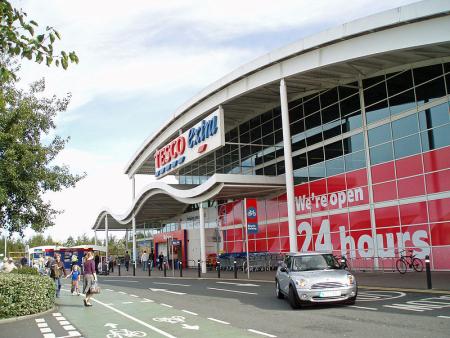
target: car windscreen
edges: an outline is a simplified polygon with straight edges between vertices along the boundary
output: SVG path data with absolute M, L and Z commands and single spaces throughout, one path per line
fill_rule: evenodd
M 335 269 L 339 269 L 340 267 L 339 263 L 338 263 L 333 255 L 329 254 L 325 254 L 321 255 L 309 255 L 294 257 L 293 258 L 292 271 L 310 271 L 314 270 Z

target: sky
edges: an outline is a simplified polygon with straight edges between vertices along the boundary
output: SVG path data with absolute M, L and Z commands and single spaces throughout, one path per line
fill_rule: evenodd
M 28 13 L 28 18 L 37 21 L 42 29 L 51 25 L 61 34 L 62 40 L 57 42 L 56 48 L 76 52 L 80 60 L 78 65 L 71 64 L 68 70 L 38 65 L 24 59 L 20 75 L 22 87 L 40 78 L 46 79 L 46 95 L 63 96 L 71 92 L 72 99 L 68 109 L 56 117 L 57 128 L 49 138 L 55 134 L 70 138 L 69 143 L 57 158 L 58 163 L 67 164 L 74 173 L 86 172 L 88 176 L 75 187 L 56 193 L 49 193 L 45 196 L 56 209 L 65 211 L 55 219 L 56 225 L 44 233 L 62 242 L 70 235 L 93 234 L 91 228 L 99 212 L 106 207 L 118 214 L 125 212 L 132 204 L 131 182 L 124 173 L 125 166 L 135 152 L 144 141 L 171 118 L 178 107 L 204 88 L 244 64 L 264 54 L 300 39 L 346 22 L 385 10 L 415 2 L 411 0 L 296 0 L 275 1 L 253 0 L 177 1 L 135 0 L 131 1 L 103 0 L 88 1 L 34 0 L 12 0 L 13 4 Z M 136 180 L 136 193 L 154 178 L 140 175 Z

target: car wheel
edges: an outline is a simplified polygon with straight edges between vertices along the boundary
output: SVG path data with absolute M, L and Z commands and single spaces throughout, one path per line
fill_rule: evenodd
M 351 298 L 350 298 L 347 300 L 345 302 L 346 305 L 355 305 L 356 300 L 356 296 Z
M 293 309 L 297 309 L 301 308 L 301 304 L 295 291 L 291 285 L 289 288 L 289 302 L 291 306 Z
M 283 293 L 281 292 L 278 280 L 276 280 L 276 285 L 275 292 L 278 299 L 283 299 L 284 297 Z

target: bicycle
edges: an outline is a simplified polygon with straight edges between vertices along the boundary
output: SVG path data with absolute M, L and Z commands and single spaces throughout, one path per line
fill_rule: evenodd
M 399 273 L 401 274 L 405 274 L 408 268 L 412 268 L 413 269 L 417 272 L 422 272 L 423 270 L 423 263 L 420 259 L 415 257 L 412 250 L 409 250 L 411 254 L 407 255 L 403 254 L 407 250 L 403 250 L 399 252 L 400 256 L 400 257 L 396 262 L 396 267 Z

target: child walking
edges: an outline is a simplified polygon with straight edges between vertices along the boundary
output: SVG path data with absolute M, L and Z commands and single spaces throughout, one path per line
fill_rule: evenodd
M 81 275 L 80 271 L 79 266 L 75 264 L 72 267 L 71 273 L 65 278 L 67 278 L 71 277 L 72 282 L 71 287 L 71 291 L 72 295 L 80 295 L 79 288 L 79 286 L 78 285 L 81 277 L 79 276 Z

